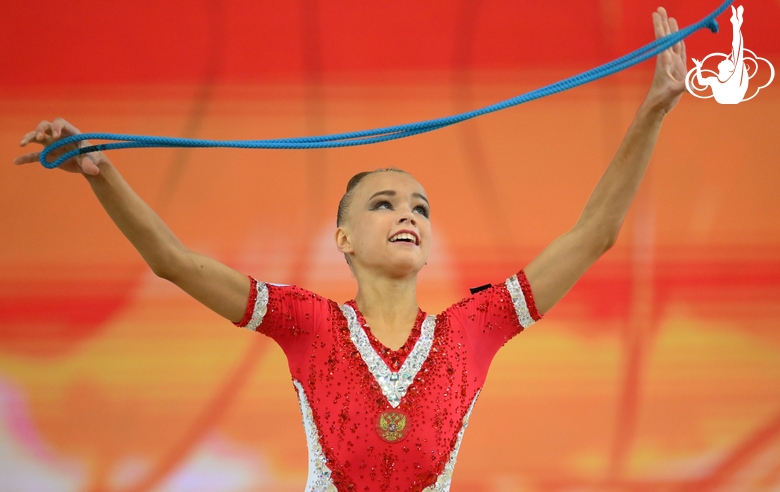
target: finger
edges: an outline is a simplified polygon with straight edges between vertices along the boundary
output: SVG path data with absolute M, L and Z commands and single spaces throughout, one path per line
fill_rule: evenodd
M 35 138 L 37 131 L 35 130 L 30 132 L 29 132 L 22 138 L 20 142 L 20 146 L 23 147 L 25 146 L 31 141 Z
M 670 18 L 668 13 L 665 8 L 661 7 L 662 12 L 664 13 L 660 16 L 663 18 L 664 24 L 664 36 L 668 36 L 672 33 L 672 29 L 669 23 Z
M 664 34 L 661 17 L 657 11 L 652 14 L 653 22 L 654 32 L 656 39 L 662 38 Z
M 671 29 L 669 19 L 667 16 L 664 20 L 664 35 L 667 36 L 670 34 L 671 34 Z
M 663 7 L 659 7 L 657 11 L 652 14 L 655 37 L 658 39 L 663 37 L 668 34 L 666 28 L 663 26 L 666 22 L 665 18 L 667 13 Z M 665 64 L 669 64 L 667 58 L 671 52 L 671 48 L 659 53 L 659 60 Z
M 671 29 L 668 14 L 664 8 L 660 6 L 660 10 L 662 10 L 662 16 L 664 31 L 664 36 L 667 36 L 671 34 Z M 673 47 L 667 48 L 667 51 L 673 57 Z
M 664 7 L 659 7 L 658 12 L 661 18 L 661 22 L 663 29 L 663 35 L 665 36 L 669 34 L 670 32 L 668 20 L 668 15 Z
M 51 122 L 44 120 L 36 127 L 36 133 L 35 140 L 42 141 L 45 137 L 51 130 Z
M 96 163 L 91 156 L 87 155 L 82 159 L 81 158 L 79 165 L 83 173 L 85 174 L 94 176 L 99 174 L 99 169 Z
M 82 133 L 75 127 L 63 118 L 59 117 L 54 120 L 52 128 L 54 137 L 58 138 L 62 135 L 74 135 Z
M 670 33 L 675 33 L 679 30 L 677 22 L 675 18 L 670 17 L 669 20 Z M 679 56 L 681 55 L 681 48 L 682 42 L 677 42 L 673 47 L 673 52 Z
M 33 162 L 38 162 L 39 160 L 40 152 L 35 152 L 14 158 L 14 164 L 19 165 L 25 164 Z
M 59 137 L 66 122 L 65 120 L 59 117 L 52 122 L 52 136 L 55 138 L 59 138 Z

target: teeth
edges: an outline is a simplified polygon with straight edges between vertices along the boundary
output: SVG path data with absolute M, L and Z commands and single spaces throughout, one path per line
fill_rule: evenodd
M 399 240 L 407 240 L 415 244 L 417 244 L 417 239 L 413 234 L 407 233 L 400 233 L 390 238 L 390 242 L 395 242 Z

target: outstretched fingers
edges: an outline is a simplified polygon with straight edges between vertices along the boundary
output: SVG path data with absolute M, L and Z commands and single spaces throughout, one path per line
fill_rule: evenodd
M 46 120 L 42 121 L 37 125 L 35 130 L 26 134 L 20 141 L 20 146 L 25 146 L 32 142 L 40 143 L 44 145 L 50 144 L 53 140 L 58 139 L 63 136 L 67 136 L 76 135 L 81 133 L 77 128 L 62 118 L 56 118 L 52 123 Z
M 656 59 L 656 69 L 648 98 L 656 108 L 660 109 L 665 114 L 672 110 L 679 100 L 681 94 L 685 89 L 684 81 L 686 72 L 685 47 L 684 42 L 680 41 L 659 53 Z M 660 39 L 678 32 L 679 28 L 677 21 L 668 15 L 664 7 L 659 7 L 652 15 L 655 38 Z
M 678 31 L 679 29 L 676 19 L 669 17 L 667 12 L 663 7 L 659 7 L 655 13 L 653 13 L 653 20 L 656 39 L 669 35 Z M 682 41 L 680 41 L 667 51 L 680 56 L 684 49 Z
M 25 155 L 16 157 L 13 162 L 17 165 L 21 165 L 34 162 L 39 162 L 40 152 L 34 152 Z
M 23 136 L 19 146 L 24 147 L 32 143 L 48 146 L 66 137 L 81 134 L 78 129 L 63 118 L 57 118 L 50 122 L 46 120 L 40 122 L 33 131 L 29 132 Z M 99 175 L 99 164 L 101 157 L 98 152 L 98 155 L 71 158 L 61 165 L 60 169 L 70 172 L 80 172 L 87 175 Z M 42 152 L 38 151 L 19 156 L 14 159 L 15 164 L 20 165 L 39 161 Z M 53 151 L 50 156 L 56 158 L 71 150 L 83 146 L 86 142 L 72 143 Z

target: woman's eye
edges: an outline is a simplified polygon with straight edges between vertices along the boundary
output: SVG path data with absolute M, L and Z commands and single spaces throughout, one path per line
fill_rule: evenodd
M 429 218 L 429 211 L 427 207 L 421 205 L 416 207 L 415 207 L 414 211 L 422 215 L 427 218 L 428 216 Z
M 381 201 L 377 203 L 376 203 L 374 207 L 375 210 L 384 208 L 385 209 L 392 209 L 392 205 L 387 201 Z

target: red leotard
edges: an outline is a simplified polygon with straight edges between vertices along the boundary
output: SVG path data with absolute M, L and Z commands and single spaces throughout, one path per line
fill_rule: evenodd
M 237 325 L 262 332 L 275 340 L 285 352 L 301 408 L 309 448 L 309 474 L 306 491 L 447 491 L 462 437 L 476 399 L 484 383 L 489 366 L 498 349 L 512 337 L 541 318 L 535 307 L 529 285 L 522 271 L 503 283 L 494 285 L 453 305 L 437 316 L 427 316 L 420 311 L 408 341 L 397 352 L 386 348 L 373 336 L 353 300 L 341 306 L 299 287 L 260 283 L 253 279 L 245 316 Z

